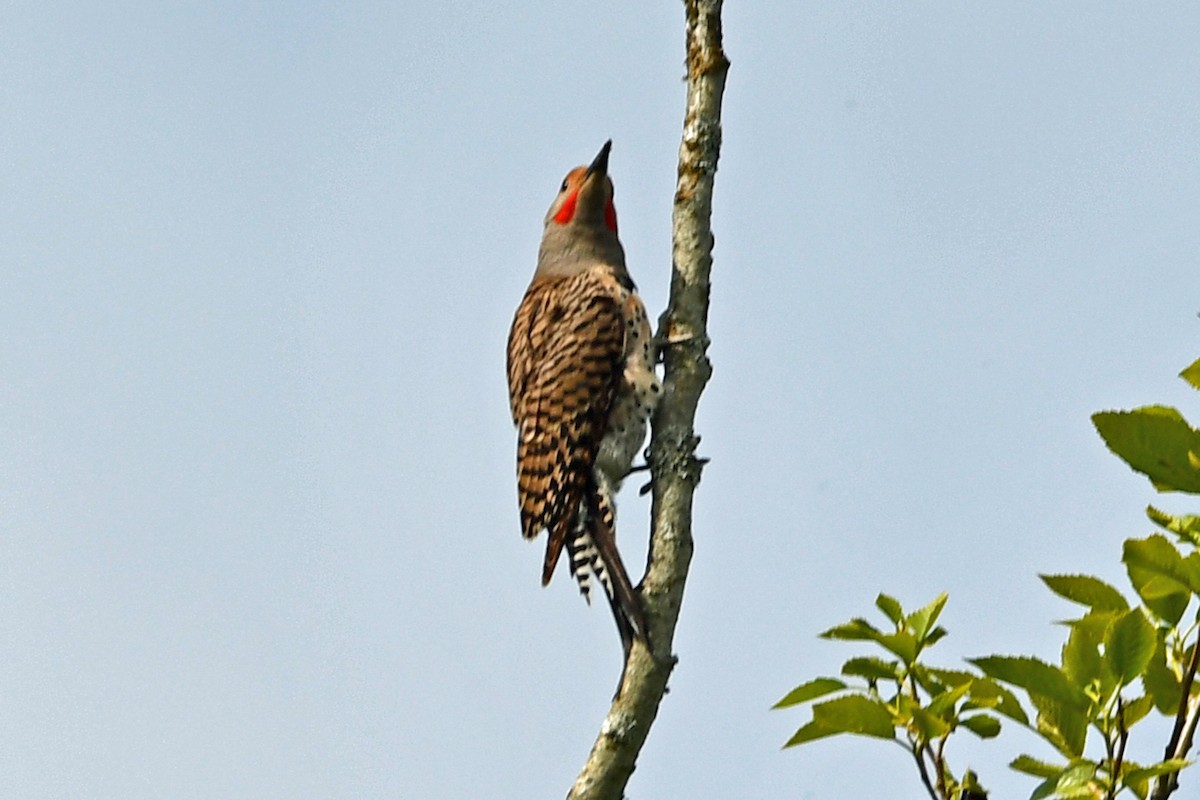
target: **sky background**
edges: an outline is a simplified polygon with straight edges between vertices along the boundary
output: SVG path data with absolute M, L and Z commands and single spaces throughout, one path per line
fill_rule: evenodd
M 614 139 L 611 169 L 630 268 L 654 318 L 667 302 L 671 205 L 683 106 L 683 5 L 676 2 L 446 3 L 6 3 L 0 13 L 0 796 L 18 798 L 562 798 L 592 743 L 620 670 L 620 646 L 605 604 L 587 608 L 562 569 L 548 590 L 538 586 L 542 551 L 520 539 L 503 356 L 508 324 L 534 268 L 542 217 L 564 173 Z M 707 467 L 696 498 L 695 555 L 675 644 L 680 661 L 627 795 L 637 798 L 923 798 L 906 754 L 872 740 L 840 739 L 780 752 L 807 712 L 768 710 L 794 684 L 835 670 L 859 648 L 816 639 L 822 629 L 870 610 L 881 589 L 913 608 L 948 590 L 939 663 L 996 652 L 1056 657 L 1071 608 L 1041 587 L 1036 572 L 1093 572 L 1127 588 L 1118 560 L 1122 538 L 1149 533 L 1143 506 L 1197 512 L 1187 497 L 1161 497 L 1105 449 L 1088 421 L 1092 411 L 1163 402 L 1200 421 L 1200 397 L 1174 375 L 1200 354 L 1200 10 L 1192 3 L 818 4 L 759 0 L 725 5 L 729 73 L 713 221 L 712 378 L 697 420 Z M 1053 754 L 1011 729 L 984 748 L 964 740 L 949 752 L 956 770 L 970 763 L 996 797 L 1026 797 L 1034 783 L 1004 766 L 1016 753 Z M 648 503 L 632 480 L 621 499 L 621 537 L 631 573 L 642 574 Z M 1160 739 L 1133 744 L 1143 761 L 1162 751 Z

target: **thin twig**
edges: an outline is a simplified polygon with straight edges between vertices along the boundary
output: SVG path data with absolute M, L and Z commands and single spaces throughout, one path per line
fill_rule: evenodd
M 1185 724 L 1190 697 L 1190 692 L 1200 661 L 1200 643 L 1193 648 L 1192 658 L 1189 664 L 1182 682 L 1180 701 L 1172 734 L 1166 749 L 1164 758 L 1177 757 L 1176 750 L 1181 740 Z
M 1103 768 L 1105 764 L 1112 765 L 1115 760 L 1115 747 L 1114 738 L 1111 731 L 1097 722 L 1097 728 L 1104 734 L 1103 739 L 1105 750 L 1105 759 L 1098 764 L 1098 769 Z M 1102 713 L 1107 714 L 1108 704 L 1106 704 Z M 1106 799 L 1111 800 L 1111 787 Z M 1117 696 L 1119 702 L 1119 693 Z
M 1193 705 L 1191 701 L 1191 691 L 1200 663 L 1200 636 L 1194 646 L 1192 656 L 1181 685 L 1181 696 L 1174 727 L 1164 754 L 1164 760 L 1185 757 L 1191 746 L 1196 724 L 1196 716 L 1200 703 Z M 1157 777 L 1151 800 L 1166 800 L 1178 786 L 1178 771 Z
M 930 748 L 928 742 L 918 746 L 914 741 L 912 745 L 914 756 L 916 758 L 922 781 L 933 800 L 937 800 L 945 795 L 944 784 L 944 779 L 938 757 Z M 907 682 L 910 693 L 915 705 L 920 705 L 920 696 L 915 674 L 910 670 Z M 937 774 L 937 791 L 931 781 L 923 759 L 928 757 Z
M 1120 786 L 1120 775 L 1128 738 L 1128 732 L 1125 722 L 1125 714 L 1123 702 L 1118 694 L 1117 703 L 1118 743 L 1115 756 L 1112 761 L 1111 779 L 1108 794 L 1110 800 L 1115 798 Z
M 917 764 L 921 780 L 932 800 L 939 800 L 939 797 L 931 781 L 926 767 L 924 761 L 924 753 L 928 745 L 918 746 L 915 741 L 911 743 L 911 751 Z
M 947 739 L 948 734 L 943 736 L 939 739 L 938 744 L 933 756 L 933 761 L 937 774 L 937 787 L 940 794 L 943 798 L 948 797 L 948 791 L 945 780 L 946 770 L 945 771 L 944 749 Z
M 1186 758 L 1187 754 L 1191 749 L 1198 722 L 1200 719 L 1200 697 L 1193 700 L 1188 713 L 1188 721 L 1185 729 L 1185 733 L 1178 748 L 1178 758 Z

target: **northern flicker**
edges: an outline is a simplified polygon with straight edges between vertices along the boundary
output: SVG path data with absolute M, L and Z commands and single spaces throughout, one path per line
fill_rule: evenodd
M 616 548 L 614 496 L 644 441 L 648 419 L 662 391 L 655 369 L 656 354 L 646 311 L 627 270 L 613 203 L 613 185 L 607 173 L 611 139 L 588 166 L 569 171 L 546 215 L 536 271 L 514 318 L 508 341 L 507 366 L 512 417 L 518 430 L 517 477 L 522 533 L 528 540 L 548 531 L 542 585 L 549 583 L 564 546 L 568 552 L 570 569 L 589 603 L 592 576 L 604 587 L 627 657 L 635 637 L 646 639 L 646 623 L 639 600 Z

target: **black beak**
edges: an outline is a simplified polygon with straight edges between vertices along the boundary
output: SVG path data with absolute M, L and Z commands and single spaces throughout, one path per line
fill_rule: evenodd
M 602 175 L 607 175 L 608 159 L 612 144 L 611 139 L 606 141 L 597 155 L 588 167 L 585 174 L 585 178 L 595 173 Z

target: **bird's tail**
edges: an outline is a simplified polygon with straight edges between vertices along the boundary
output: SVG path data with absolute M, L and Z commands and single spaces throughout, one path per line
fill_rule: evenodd
M 587 513 L 582 515 L 574 536 L 568 537 L 567 545 L 571 569 L 586 600 L 590 603 L 591 577 L 595 576 L 603 588 L 612 611 L 627 658 L 635 637 L 648 643 L 648 631 L 641 602 L 628 576 L 615 542 L 615 515 L 612 503 L 606 492 L 592 485 L 586 495 Z

